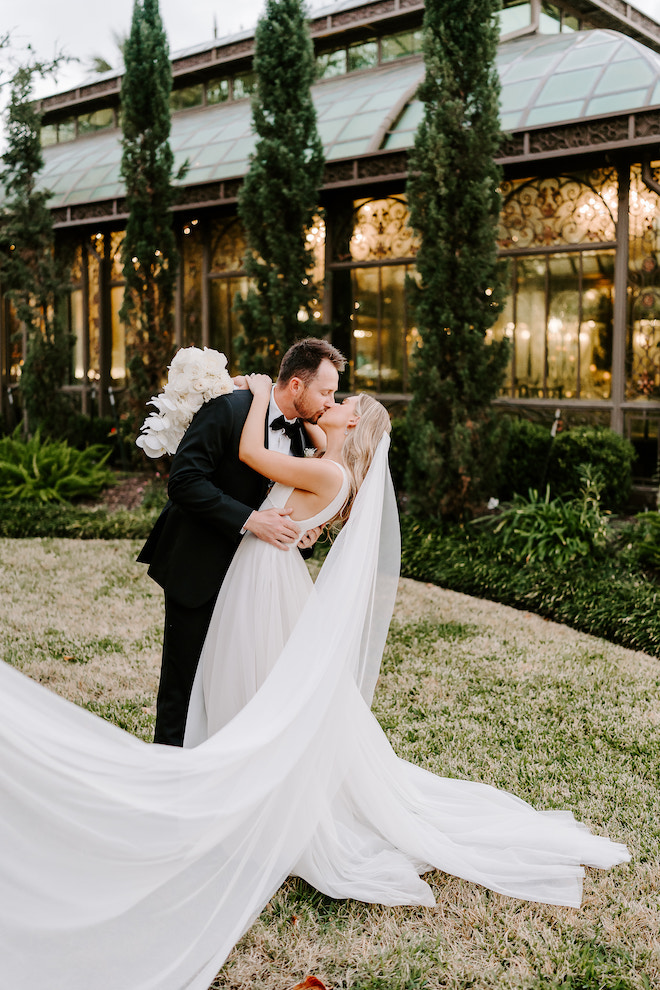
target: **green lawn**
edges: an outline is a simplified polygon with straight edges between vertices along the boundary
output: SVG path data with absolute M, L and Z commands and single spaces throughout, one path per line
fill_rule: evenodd
M 492 894 L 466 882 L 435 873 L 430 878 L 437 900 L 436 909 L 391 908 L 330 900 L 298 881 L 288 880 L 235 950 L 212 987 L 248 990 L 286 990 L 312 973 L 334 990 L 411 990 L 562 987 L 566 990 L 633 990 L 660 986 L 660 662 L 522 612 L 410 581 L 403 580 L 374 707 L 398 754 L 442 774 L 484 781 L 510 790 L 541 808 L 568 808 L 593 829 L 629 844 L 633 862 L 606 873 L 588 870 L 581 910 L 525 904 Z M 161 594 L 134 560 L 139 544 L 129 541 L 0 540 L 0 641 L 4 659 L 78 703 L 147 739 L 151 735 L 159 664 L 162 613 Z

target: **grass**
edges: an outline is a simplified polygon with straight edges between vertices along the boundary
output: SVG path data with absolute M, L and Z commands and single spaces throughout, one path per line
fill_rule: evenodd
M 404 579 L 401 585 L 374 709 L 399 755 L 444 775 L 484 781 L 512 791 L 541 808 L 568 808 L 595 830 L 629 844 L 633 862 L 606 873 L 588 870 L 581 910 L 521 903 L 436 872 L 429 877 L 438 902 L 435 908 L 393 908 L 327 899 L 296 878 L 287 881 L 232 953 L 213 985 L 214 990 L 286 990 L 312 973 L 334 990 L 560 990 L 648 990 L 660 986 L 660 662 L 651 658 L 517 610 Z M 160 654 L 162 611 L 160 592 L 134 560 L 139 544 L 131 541 L 72 541 L 54 540 L 0 540 L 0 644 L 4 658 L 65 696 L 143 738 L 151 738 Z

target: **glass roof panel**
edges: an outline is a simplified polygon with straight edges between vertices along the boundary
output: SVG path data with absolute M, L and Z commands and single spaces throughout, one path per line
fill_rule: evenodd
M 502 127 L 507 131 L 635 109 L 645 105 L 660 105 L 660 56 L 634 40 L 607 29 L 556 35 L 531 35 L 502 44 L 497 59 L 502 82 Z M 366 153 L 392 113 L 422 81 L 424 70 L 422 60 L 417 57 L 402 64 L 391 62 L 373 70 L 322 80 L 312 88 L 327 160 Z M 187 185 L 240 176 L 247 170 L 249 156 L 254 148 L 249 100 L 240 100 L 175 114 L 172 119 L 171 143 L 177 166 L 188 158 L 191 166 L 183 182 Z M 119 171 L 121 152 L 119 131 L 101 132 L 67 144 L 52 145 L 44 149 L 45 164 L 40 185 L 53 191 L 51 206 L 97 201 L 123 194 Z M 424 108 L 414 95 L 383 142 L 384 148 L 410 148 Z
M 552 104 L 532 108 L 527 115 L 527 124 L 531 126 L 557 122 L 563 119 L 570 120 L 580 116 L 580 113 L 583 106 L 583 100 L 571 102 L 565 102 L 558 105 Z
M 654 81 L 655 77 L 650 64 L 639 58 L 635 58 L 610 64 L 604 71 L 599 86 L 600 92 L 612 92 L 646 86 L 650 86 Z
M 561 102 L 574 99 L 576 95 L 591 92 L 599 77 L 601 71 L 599 67 L 593 67 L 570 72 L 559 72 L 550 77 L 545 83 L 535 101 L 536 105 L 543 105 Z
M 618 111 L 636 109 L 646 105 L 646 97 L 649 90 L 645 89 L 629 91 L 625 93 L 614 93 L 592 99 L 587 106 L 586 116 L 590 116 L 613 113 Z
M 507 67 L 500 73 L 502 81 L 508 86 L 516 81 L 542 77 L 547 71 L 553 67 L 559 56 L 554 52 L 553 54 L 543 55 L 535 59 L 517 59 L 516 63 Z

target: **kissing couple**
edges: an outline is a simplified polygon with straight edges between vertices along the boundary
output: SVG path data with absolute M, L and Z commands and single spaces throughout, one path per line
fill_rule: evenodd
M 579 907 L 584 864 L 607 869 L 630 858 L 625 847 L 591 833 L 568 812 L 538 811 L 513 795 L 478 782 L 441 778 L 398 758 L 369 710 L 396 594 L 400 553 L 397 508 L 388 467 L 389 418 L 383 406 L 368 395 L 333 402 L 343 358 L 324 341 L 300 341 L 285 356 L 276 386 L 262 376 L 247 376 L 246 388 L 211 397 L 200 405 L 173 458 L 168 505 L 141 555 L 166 591 L 166 625 L 157 732 L 174 745 L 149 745 L 59 698 L 3 663 L 0 667 L 0 967 L 0 986 L 31 990 L 47 976 L 50 990 L 207 990 L 230 950 L 288 875 L 298 875 L 329 896 L 393 905 L 434 905 L 424 873 L 436 868 L 515 898 Z M 309 543 L 331 519 L 344 523 L 313 585 L 296 544 Z M 309 441 L 324 456 L 295 457 Z

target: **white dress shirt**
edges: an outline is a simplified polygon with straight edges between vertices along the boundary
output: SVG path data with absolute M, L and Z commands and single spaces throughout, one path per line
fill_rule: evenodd
M 268 412 L 268 421 L 269 425 L 268 434 L 268 449 L 286 454 L 291 454 L 291 441 L 284 431 L 280 429 L 273 430 L 270 425 L 274 420 L 283 414 L 279 408 L 274 398 L 274 387 L 273 385 Z M 290 420 L 286 417 L 287 422 L 294 423 L 296 418 Z

